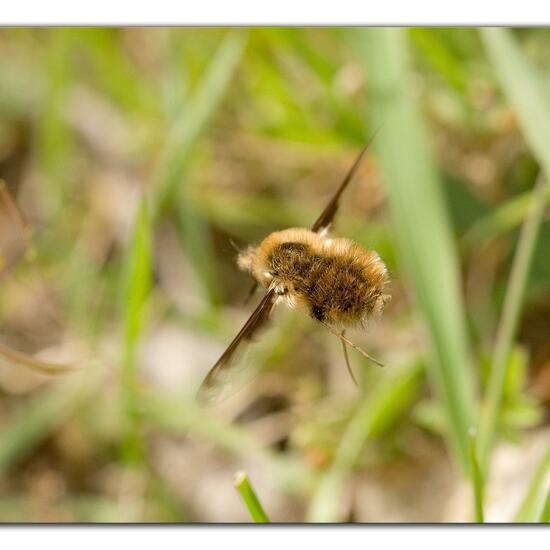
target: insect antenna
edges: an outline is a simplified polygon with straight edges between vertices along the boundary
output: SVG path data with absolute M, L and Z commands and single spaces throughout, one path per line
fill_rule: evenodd
M 239 247 L 237 243 L 234 240 L 230 238 L 229 241 L 229 242 L 234 250 L 239 253 L 242 251 L 241 247 Z
M 346 365 L 348 371 L 353 381 L 356 386 L 360 386 L 359 385 L 354 375 L 349 359 L 348 350 L 347 352 L 346 342 L 343 340 L 341 340 L 342 347 Z M 341 334 L 342 337 L 345 337 L 345 330 L 343 330 Z
M 340 339 L 344 343 L 349 345 L 359 352 L 368 359 L 372 362 L 376 364 L 381 367 L 384 367 L 383 363 L 374 358 L 359 346 L 351 341 L 345 337 L 344 333 L 339 332 L 330 325 L 324 321 L 320 321 L 325 327 Z

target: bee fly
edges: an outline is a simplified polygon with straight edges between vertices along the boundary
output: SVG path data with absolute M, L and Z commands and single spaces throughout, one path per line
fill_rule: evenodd
M 328 232 L 338 208 L 340 198 L 354 176 L 369 147 L 370 142 L 362 151 L 347 175 L 311 229 L 294 228 L 272 233 L 257 247 L 249 247 L 238 255 L 238 265 L 240 269 L 248 272 L 255 280 L 252 293 L 259 284 L 267 290 L 260 303 L 237 335 L 207 375 L 200 388 L 198 398 L 202 403 L 211 403 L 219 401 L 226 396 L 223 387 L 227 381 L 232 361 L 239 346 L 253 338 L 259 329 L 265 325 L 275 304 L 282 301 L 292 308 L 304 309 L 314 319 L 323 325 L 341 340 L 347 367 L 352 378 L 356 382 L 350 367 L 346 347 L 346 343 L 377 364 L 383 365 L 345 336 L 345 328 L 359 325 L 364 326 L 366 320 L 380 314 L 390 297 L 383 292 L 388 280 L 386 267 L 376 252 L 368 251 L 349 239 L 328 237 Z

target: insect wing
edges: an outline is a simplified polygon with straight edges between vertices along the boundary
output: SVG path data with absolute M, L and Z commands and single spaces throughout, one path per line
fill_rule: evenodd
M 339 201 L 341 196 L 355 176 L 376 134 L 375 132 L 361 152 L 341 184 L 327 205 L 313 225 L 311 231 L 319 233 L 329 228 L 332 223 L 339 206 Z
M 241 387 L 240 382 L 243 376 L 235 377 L 234 372 L 236 353 L 242 344 L 251 341 L 261 328 L 265 327 L 277 298 L 274 290 L 269 290 L 240 331 L 209 372 L 199 389 L 198 398 L 200 402 L 206 405 L 212 405 L 223 401 Z

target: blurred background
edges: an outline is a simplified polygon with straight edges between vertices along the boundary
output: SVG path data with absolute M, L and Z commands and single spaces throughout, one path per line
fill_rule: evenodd
M 550 77 L 550 31 L 538 29 L 223 29 L 219 28 L 21 29 L 0 29 L 0 177 L 4 182 L 0 205 L 0 522 L 242 522 L 251 520 L 232 483 L 235 471 L 246 470 L 271 521 L 443 522 L 480 520 L 480 509 L 490 521 L 537 521 L 544 516 L 550 465 L 550 224 L 547 217 L 550 120 L 547 83 Z M 391 301 L 382 318 L 349 335 L 387 366 L 381 370 L 352 351 L 349 356 L 361 386 L 355 387 L 347 372 L 339 341 L 298 311 L 276 311 L 272 327 L 242 360 L 256 376 L 228 400 L 212 408 L 199 408 L 194 395 L 204 376 L 252 312 L 261 294 L 244 303 L 252 281 L 236 268 L 236 249 L 257 243 L 273 230 L 311 225 L 375 129 L 379 128 L 372 150 L 343 201 L 332 231 L 379 253 L 391 273 Z

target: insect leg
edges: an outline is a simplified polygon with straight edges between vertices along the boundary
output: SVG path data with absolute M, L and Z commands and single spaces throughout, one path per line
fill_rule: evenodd
M 342 347 L 345 360 L 347 369 L 352 379 L 356 386 L 358 386 L 359 385 L 355 377 L 351 367 L 347 350 L 346 343 L 344 340 L 341 340 Z M 342 337 L 345 337 L 345 330 L 343 330 L 341 334 Z
M 324 326 L 339 338 L 345 343 L 349 345 L 359 352 L 368 359 L 382 368 L 384 366 L 381 362 L 374 358 L 359 346 L 352 342 L 326 322 L 320 321 Z

